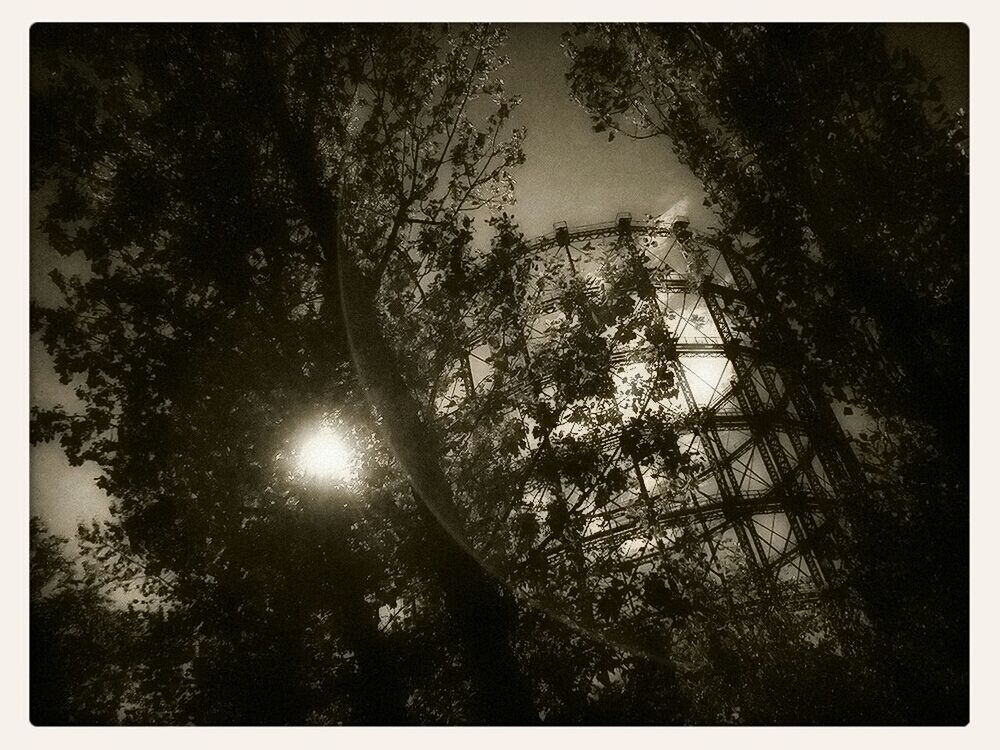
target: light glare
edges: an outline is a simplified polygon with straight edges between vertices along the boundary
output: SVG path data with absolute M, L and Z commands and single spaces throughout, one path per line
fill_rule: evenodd
M 352 448 L 336 433 L 329 427 L 323 426 L 305 440 L 298 452 L 298 469 L 307 477 L 317 480 L 334 483 L 347 483 L 352 480 L 354 472 L 354 457 Z

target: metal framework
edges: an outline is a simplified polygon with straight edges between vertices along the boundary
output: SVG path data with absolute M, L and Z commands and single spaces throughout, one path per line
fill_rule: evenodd
M 766 285 L 753 265 L 734 245 L 692 232 L 687 221 L 637 223 L 624 213 L 613 222 L 576 228 L 556 224 L 555 231 L 524 245 L 519 260 L 530 276 L 516 343 L 506 343 L 507 351 L 518 351 L 518 378 L 512 375 L 509 355 L 501 378 L 487 333 L 476 331 L 462 345 L 452 381 L 436 399 L 440 420 L 460 415 L 471 425 L 477 404 L 489 410 L 491 391 L 519 392 L 522 405 L 515 416 L 526 428 L 519 493 L 493 510 L 483 527 L 509 547 L 516 546 L 514 531 L 504 537 L 496 529 L 533 515 L 540 530 L 520 557 L 560 571 L 597 599 L 612 586 L 623 587 L 638 575 L 655 569 L 674 528 L 699 529 L 710 571 L 722 578 L 735 565 L 749 571 L 762 587 L 797 581 L 800 591 L 819 591 L 835 582 L 840 568 L 837 539 L 843 530 L 840 511 L 856 486 L 853 458 L 841 429 L 820 389 L 796 367 L 791 332 L 769 301 Z M 575 404 L 612 414 L 603 427 L 584 435 L 568 404 L 558 405 L 556 423 L 539 430 L 530 405 L 553 399 L 560 373 L 544 363 L 567 327 L 566 297 L 576 293 L 576 314 L 592 315 L 596 330 L 611 331 L 636 310 L 654 311 L 669 331 L 669 342 L 655 346 L 640 335 L 623 342 L 606 335 L 610 375 L 616 385 L 611 397 Z M 655 411 L 677 432 L 680 452 L 697 458 L 683 487 L 664 479 L 631 455 L 635 443 L 625 438 L 634 419 Z M 597 479 L 590 488 L 569 488 L 557 477 L 537 478 L 531 474 L 563 440 L 590 441 Z M 608 266 L 631 257 L 630 309 L 620 309 L 616 320 L 607 316 Z M 673 388 L 668 394 L 650 396 L 649 382 L 665 350 Z M 613 462 L 627 467 L 628 479 L 609 496 L 599 488 Z M 571 521 L 556 529 L 551 516 L 558 505 Z M 636 406 L 635 393 L 645 394 L 642 407 Z

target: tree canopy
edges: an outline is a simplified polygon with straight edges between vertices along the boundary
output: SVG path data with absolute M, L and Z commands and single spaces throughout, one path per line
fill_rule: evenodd
M 939 660 L 925 655 L 929 638 L 959 639 L 964 553 L 954 540 L 966 521 L 961 415 L 967 170 L 958 120 L 936 106 L 935 90 L 908 58 L 890 58 L 868 30 L 618 26 L 582 29 L 571 40 L 571 87 L 601 129 L 663 134 L 703 181 L 721 222 L 713 242 L 737 237 L 786 320 L 815 383 L 878 418 L 860 455 L 868 471 L 868 497 L 852 499 L 853 563 L 844 601 L 793 607 L 794 586 L 763 599 L 750 571 L 734 566 L 724 584 L 708 577 L 701 539 L 679 527 L 642 574 L 584 562 L 578 551 L 585 515 L 627 490 L 641 496 L 650 473 L 679 495 L 701 468 L 658 403 L 678 395 L 668 361 L 672 342 L 656 303 L 631 296 L 649 275 L 642 243 L 620 242 L 601 261 L 606 285 L 595 298 L 569 259 L 539 263 L 518 230 L 510 204 L 524 133 L 502 79 L 504 33 L 494 26 L 33 26 L 32 187 L 48 200 L 39 222 L 53 249 L 88 263 L 82 275 L 51 272 L 62 301 L 32 308 L 32 325 L 81 405 L 33 410 L 32 440 L 59 440 L 71 462 L 93 461 L 113 502 L 110 524 L 81 529 L 82 576 L 42 528 L 33 528 L 33 720 L 37 723 L 831 723 L 919 721 L 918 690 L 945 687 L 941 719 L 954 722 L 962 688 L 961 643 Z M 334 426 L 360 457 L 350 489 L 311 484 L 295 463 L 303 433 L 318 425 Z M 629 422 L 609 370 L 613 345 L 642 340 L 650 379 L 631 385 Z M 561 306 L 544 348 L 526 343 L 522 332 L 547 298 Z M 901 671 L 926 666 L 925 680 L 896 700 Z M 930 529 L 946 501 L 956 507 L 944 533 Z M 637 510 L 636 523 L 651 537 L 662 530 Z M 582 436 L 559 429 L 567 419 L 588 425 Z M 475 348 L 489 366 L 473 373 L 468 353 Z M 917 623 L 900 621 L 916 602 L 923 608 Z M 622 447 L 610 456 L 602 446 L 612 432 Z M 896 659 L 886 671 L 878 658 L 887 647 Z M 884 586 L 901 592 L 879 608 Z
M 947 110 L 938 84 L 909 52 L 888 49 L 881 30 L 871 25 L 698 25 L 579 27 L 567 40 L 573 64 L 569 77 L 574 94 L 591 114 L 595 129 L 637 137 L 663 136 L 701 179 L 726 234 L 747 237 L 760 288 L 797 332 L 797 345 L 816 382 L 851 411 L 858 408 L 872 420 L 854 447 L 865 468 L 867 489 L 849 509 L 855 537 L 854 587 L 881 625 L 882 647 L 893 656 L 906 704 L 914 707 L 914 715 L 948 722 L 967 713 L 968 624 L 968 156 L 965 112 Z

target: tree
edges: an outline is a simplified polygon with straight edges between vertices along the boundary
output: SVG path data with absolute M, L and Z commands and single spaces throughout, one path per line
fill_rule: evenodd
M 766 278 L 795 305 L 843 311 L 837 319 L 847 342 L 866 318 L 875 325 L 886 357 L 905 371 L 904 391 L 896 383 L 881 385 L 877 398 L 935 427 L 944 439 L 966 437 L 953 406 L 967 402 L 964 379 L 941 369 L 961 360 L 967 325 L 967 172 L 962 115 L 945 111 L 938 86 L 909 54 L 897 51 L 890 57 L 879 31 L 870 26 L 777 25 L 751 26 L 679 26 L 603 28 L 592 45 L 582 35 L 571 75 L 576 95 L 591 109 L 597 129 L 622 127 L 631 119 L 640 133 L 665 135 L 705 183 L 709 201 L 718 208 L 729 232 L 750 234 L 763 242 L 758 252 Z M 829 351 L 842 343 L 834 329 L 807 328 L 808 343 L 829 366 L 843 368 L 843 358 Z M 836 303 L 821 295 L 816 301 L 792 288 L 792 277 L 813 277 L 839 293 Z M 802 251 L 812 245 L 822 257 L 819 264 Z M 803 314 L 803 325 L 818 325 Z M 929 335 L 937 345 L 924 345 Z M 869 392 L 879 386 L 866 381 Z
M 92 680 L 107 683 L 106 665 L 115 661 L 107 657 L 115 646 L 102 636 L 113 616 L 104 605 L 100 595 L 85 585 L 75 573 L 73 563 L 61 552 L 66 540 L 51 536 L 38 519 L 32 519 L 30 572 L 31 580 L 31 721 L 37 725 L 99 724 L 115 721 L 116 701 L 81 704 L 77 697 L 87 693 L 77 687 Z M 102 696 L 115 693 L 113 689 L 99 691 Z
M 184 642 L 163 609 L 150 598 L 163 593 L 164 581 L 144 577 L 145 586 L 137 586 L 135 576 L 142 566 L 121 556 L 121 546 L 104 544 L 95 528 L 81 534 L 81 555 L 71 556 L 66 549 L 67 540 L 51 535 L 37 517 L 31 521 L 31 573 L 30 718 L 34 725 L 94 725 L 124 723 L 173 723 L 181 719 L 192 692 L 191 676 L 174 662 L 175 649 L 162 646 Z
M 630 317 L 627 286 L 642 276 L 637 250 L 624 245 L 607 259 L 615 283 L 594 310 L 579 296 L 581 279 L 554 269 L 544 282 L 560 288 L 563 317 L 555 350 L 536 360 L 506 335 L 531 311 L 523 240 L 506 210 L 523 132 L 508 125 L 514 105 L 497 79 L 502 36 L 496 29 L 411 26 L 257 27 L 34 27 L 38 75 L 33 97 L 33 186 L 51 198 L 41 224 L 55 249 L 87 260 L 86 274 L 52 274 L 64 302 L 33 308 L 33 325 L 83 405 L 76 411 L 49 407 L 33 412 L 33 440 L 59 439 L 71 461 L 95 461 L 114 503 L 112 524 L 82 533 L 95 569 L 112 582 L 139 580 L 148 589 L 135 649 L 112 660 L 134 667 L 128 713 L 100 721 L 234 723 L 562 722 L 585 723 L 775 720 L 774 697 L 789 694 L 791 664 L 817 664 L 856 676 L 862 669 L 827 636 L 825 615 L 762 604 L 745 571 L 733 570 L 734 586 L 703 585 L 696 541 L 679 534 L 654 574 L 626 580 L 613 566 L 582 571 L 574 554 L 580 518 L 560 502 L 559 486 L 599 502 L 645 467 L 682 486 L 692 466 L 663 416 L 624 426 L 610 409 L 592 413 L 592 437 L 575 441 L 555 430 L 558 414 L 608 392 L 607 354 L 593 316 Z M 294 446 L 304 424 L 336 423 L 363 456 L 351 512 L 332 509 L 333 491 L 306 488 L 295 475 Z M 476 380 L 455 361 L 473 327 L 500 338 L 492 355 L 508 386 L 450 406 L 445 386 Z M 795 672 L 802 710 L 819 717 L 832 692 L 809 667 Z M 600 432 L 629 427 L 629 450 L 590 466 Z M 642 305 L 626 328 L 667 348 L 651 312 Z M 552 496 L 541 517 L 528 514 L 524 487 Z M 546 605 L 546 611 L 522 605 L 495 577 Z M 536 387 L 541 376 L 557 378 L 554 394 Z M 656 644 L 653 655 L 617 647 Z M 149 650 L 157 652 L 157 669 L 144 671 Z M 550 565 L 553 544 L 569 553 Z M 545 447 L 526 456 L 528 436 Z M 655 388 L 673 389 L 665 373 Z
M 353 572 L 357 586 L 321 580 L 341 540 L 319 540 L 326 552 L 314 557 L 300 517 L 301 491 L 288 481 L 288 466 L 275 463 L 301 423 L 337 403 L 348 422 L 372 423 L 351 375 L 335 256 L 324 256 L 329 238 L 350 236 L 364 264 L 394 244 L 416 207 L 460 210 L 471 196 L 436 197 L 437 173 L 445 163 L 462 175 L 484 155 L 467 146 L 476 134 L 463 108 L 482 94 L 496 95 L 497 33 L 474 28 L 451 36 L 426 27 L 313 29 L 297 34 L 278 29 L 177 28 L 164 32 L 99 27 L 86 29 L 38 28 L 36 50 L 51 74 L 35 97 L 34 183 L 54 196 L 42 223 L 55 249 L 85 255 L 91 270 L 85 278 L 52 277 L 67 299 L 59 309 L 35 308 L 34 321 L 65 381 L 78 376 L 82 412 L 38 411 L 34 420 L 36 440 L 58 436 L 72 461 L 94 460 L 103 468 L 102 485 L 115 499 L 115 527 L 145 561 L 148 574 L 173 576 L 174 617 L 199 633 L 207 689 L 219 690 L 197 722 L 303 722 L 313 708 L 306 652 L 313 618 L 341 602 L 375 625 L 382 592 L 400 590 L 399 570 Z M 462 608 L 507 606 L 445 536 L 423 525 L 438 552 L 436 585 L 444 586 L 469 663 L 479 664 L 478 711 L 497 693 L 495 714 L 469 720 L 526 720 L 523 693 L 500 679 L 516 679 L 516 666 L 503 664 L 504 620 L 477 634 Z M 354 721 L 403 721 L 407 691 L 388 686 L 395 637 L 369 629 L 347 644 L 371 689 L 355 689 Z M 363 523 L 350 543 L 370 555 L 379 543 Z M 356 186 L 350 210 L 337 206 L 331 185 Z M 434 137 L 442 135 L 466 145 L 466 156 Z M 412 502 L 376 492 L 383 502 L 413 508 Z M 497 179 L 493 173 L 471 181 L 478 191 Z M 519 158 L 515 143 L 503 151 L 508 162 Z
M 967 714 L 968 446 L 968 164 L 963 113 L 946 112 L 938 87 L 909 53 L 888 51 L 879 31 L 873 26 L 779 25 L 622 26 L 583 27 L 568 41 L 574 66 L 569 76 L 575 95 L 590 111 L 596 129 L 638 137 L 661 135 L 701 179 L 726 235 L 747 238 L 749 261 L 759 267 L 754 281 L 796 331 L 801 358 L 817 385 L 870 414 L 872 425 L 858 449 L 869 485 L 857 504 L 846 509 L 855 535 L 853 588 L 862 598 L 896 673 L 907 721 L 962 722 Z

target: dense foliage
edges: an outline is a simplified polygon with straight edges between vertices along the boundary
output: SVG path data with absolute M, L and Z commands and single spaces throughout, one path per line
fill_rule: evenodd
M 852 590 L 861 597 L 895 673 L 906 720 L 953 723 L 967 714 L 968 644 L 968 155 L 964 112 L 947 111 L 938 84 L 909 52 L 890 50 L 876 25 L 772 25 L 583 26 L 567 39 L 574 67 L 569 75 L 574 94 L 591 112 L 595 129 L 637 137 L 662 136 L 700 178 L 725 234 L 745 238 L 759 285 L 797 332 L 797 345 L 814 378 L 851 413 L 854 409 L 870 418 L 855 447 L 867 474 L 867 490 L 847 508 L 855 535 Z
M 409 26 L 114 27 L 36 26 L 33 30 L 32 186 L 46 201 L 40 224 L 53 248 L 88 264 L 82 275 L 51 274 L 63 301 L 33 308 L 32 323 L 80 404 L 33 411 L 32 440 L 59 440 L 71 462 L 95 461 L 113 504 L 110 524 L 80 530 L 81 555 L 73 562 L 41 527 L 33 530 L 32 717 L 36 723 L 831 723 L 912 720 L 918 705 L 888 698 L 899 686 L 873 655 L 852 608 L 790 608 L 779 593 L 767 601 L 738 568 L 726 586 L 704 583 L 699 543 L 678 532 L 652 572 L 626 579 L 611 567 L 586 569 L 573 551 L 580 515 L 565 502 L 605 504 L 645 470 L 682 489 L 698 459 L 680 450 L 668 416 L 647 407 L 674 393 L 660 317 L 624 292 L 646 273 L 635 247 L 623 245 L 604 260 L 609 286 L 591 302 L 567 268 L 532 269 L 508 206 L 524 132 L 510 125 L 516 103 L 500 81 L 503 35 L 498 29 Z M 811 43 L 774 49 L 764 30 L 697 60 L 687 45 L 706 30 L 594 28 L 574 42 L 572 86 L 604 129 L 639 111 L 643 128 L 666 134 L 703 180 L 728 235 L 757 239 L 761 272 L 784 303 L 819 381 L 846 390 L 884 426 L 869 438 L 870 496 L 856 505 L 858 596 L 900 665 L 930 664 L 925 682 L 958 691 L 963 683 L 954 653 L 932 665 L 925 658 L 926 637 L 955 638 L 963 623 L 943 610 L 960 602 L 962 549 L 942 568 L 954 532 L 927 541 L 931 480 L 958 508 L 964 498 L 955 424 L 921 405 L 941 382 L 925 379 L 909 345 L 894 348 L 893 311 L 870 307 L 871 275 L 901 273 L 890 286 L 910 304 L 934 307 L 925 318 L 940 352 L 961 352 L 962 194 L 952 194 L 921 224 L 919 205 L 888 225 L 838 151 L 790 125 L 769 140 L 738 118 L 761 116 L 747 101 L 748 54 L 773 55 L 818 76 Z M 866 36 L 836 37 L 873 58 L 838 74 L 849 101 L 871 94 L 872 78 L 884 70 L 888 88 L 872 104 L 890 131 L 871 143 L 844 115 L 838 127 L 868 149 L 851 157 L 885 167 L 879 187 L 916 153 L 921 158 L 892 189 L 916 191 L 918 171 L 940 167 L 962 189 L 962 162 L 942 113 L 891 109 L 892 92 L 922 79 L 881 58 Z M 295 467 L 302 432 L 324 421 L 343 431 L 362 459 L 350 491 L 312 485 Z M 612 407 L 604 320 L 619 319 L 616 337 L 650 342 L 647 366 L 660 375 L 630 393 L 640 408 L 627 426 Z M 517 335 L 545 288 L 558 289 L 563 306 L 554 346 L 530 353 Z M 831 167 L 828 191 L 863 205 L 833 205 L 832 214 L 859 216 L 847 239 L 807 220 L 823 201 L 802 188 Z M 492 385 L 485 387 L 457 363 L 475 330 L 488 338 Z M 815 122 L 833 84 L 810 80 L 791 120 Z M 753 165 L 714 145 L 719 127 L 755 155 Z M 929 261 L 914 261 L 898 232 L 920 229 Z M 632 436 L 610 460 L 597 447 L 613 430 Z M 908 630 L 892 619 L 917 602 L 927 615 Z M 883 385 L 884 357 L 895 364 L 906 389 Z M 582 438 L 556 429 L 566 414 L 589 426 Z M 871 607 L 882 585 L 901 591 L 882 611 Z M 778 87 L 765 105 L 787 109 L 793 97 Z M 899 582 L 916 569 L 927 595 Z M 901 501 L 907 516 L 889 521 L 882 509 Z M 815 175 L 785 152 L 815 158 Z M 669 88 L 702 92 L 690 102 Z M 949 580 L 959 596 L 939 597 Z M 910 195 L 879 197 L 895 206 Z M 815 299 L 800 288 L 830 290 Z

